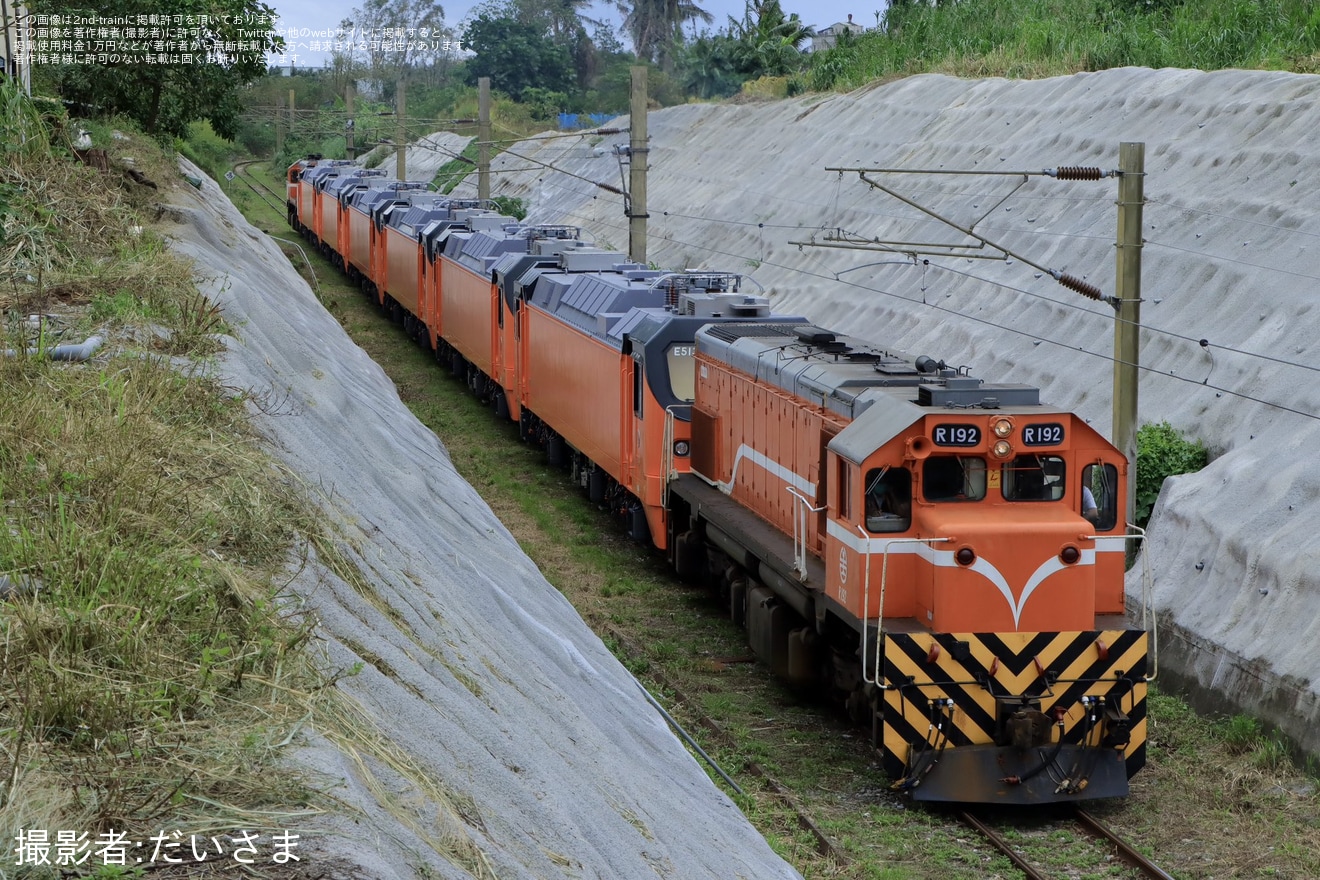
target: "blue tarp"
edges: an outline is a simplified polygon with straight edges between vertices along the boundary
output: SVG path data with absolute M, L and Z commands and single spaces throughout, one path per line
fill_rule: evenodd
M 582 128 L 591 128 L 601 126 L 611 118 L 611 114 L 597 113 L 584 114 L 568 113 L 559 113 L 558 118 L 558 129 L 563 130 L 572 130 Z

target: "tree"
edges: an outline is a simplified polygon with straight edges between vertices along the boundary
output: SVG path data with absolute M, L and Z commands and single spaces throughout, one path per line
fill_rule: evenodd
M 188 17 L 197 22 L 197 37 L 173 37 L 171 46 L 155 46 L 151 40 L 119 38 L 116 50 L 93 62 L 62 64 L 54 69 L 54 80 L 63 97 L 101 115 L 123 114 L 135 120 L 149 134 L 177 137 L 185 136 L 189 122 L 206 119 L 219 136 L 233 139 L 243 106 L 239 89 L 266 74 L 266 54 L 284 50 L 284 40 L 274 33 L 274 8 L 257 0 L 106 0 L 89 9 L 76 3 L 42 4 L 41 13 L 133 21 L 170 16 Z M 97 52 L 93 43 L 86 52 Z
M 475 53 L 465 64 L 464 70 L 467 81 L 474 86 L 480 77 L 489 77 L 493 88 L 503 91 L 517 102 L 529 88 L 565 94 L 573 89 L 574 70 L 572 57 L 566 48 L 552 40 L 543 27 L 518 21 L 505 9 L 502 17 L 497 9 L 487 8 L 468 24 L 461 38 L 462 48 Z
M 674 47 L 682 41 L 682 25 L 689 21 L 713 22 L 713 16 L 690 0 L 615 0 L 616 7 L 624 17 L 624 27 L 632 35 L 635 53 L 639 59 L 654 61 L 667 69 L 672 66 Z
M 748 0 L 742 21 L 730 17 L 727 30 L 712 35 L 705 33 L 684 47 L 679 56 L 679 68 L 685 87 L 701 98 L 723 97 L 734 94 L 744 81 L 764 76 L 782 76 L 800 69 L 805 61 L 799 47 L 812 36 L 812 29 L 804 25 L 796 14 L 786 17 L 778 0 Z
M 765 76 L 781 76 L 799 69 L 802 65 L 801 45 L 813 36 L 813 29 L 803 24 L 796 13 L 786 17 L 778 0 L 748 0 L 743 20 L 739 22 L 730 19 L 730 34 L 739 42 L 736 57 L 740 71 L 750 78 Z
M 444 44 L 454 40 L 453 31 L 446 25 L 442 6 L 435 0 L 366 0 L 361 7 L 353 9 L 340 25 L 350 47 L 345 53 L 335 53 L 331 63 L 341 67 L 339 55 L 346 55 L 354 65 L 360 64 L 368 78 L 383 86 L 394 81 L 413 68 L 432 63 L 445 53 Z

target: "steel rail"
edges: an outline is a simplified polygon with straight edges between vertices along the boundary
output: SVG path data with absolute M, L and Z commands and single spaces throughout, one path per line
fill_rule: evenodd
M 247 170 L 250 165 L 263 160 L 250 160 L 234 163 L 235 176 L 251 189 L 260 198 L 277 211 L 283 213 L 285 205 L 271 200 L 280 198 L 279 194 L 251 175 Z M 269 198 L 261 190 L 269 194 Z
M 1157 866 L 1088 812 L 1079 807 L 1073 807 L 1072 819 L 1084 833 L 1101 843 L 1110 845 L 1119 859 L 1151 880 L 1176 880 L 1172 876 Z M 997 850 L 1004 855 L 1030 880 L 1050 880 L 1039 869 L 1027 862 L 1005 838 L 969 811 L 960 811 L 957 815 L 960 820 L 975 829 Z
M 743 765 L 746 772 L 761 779 L 780 802 L 793 813 L 800 827 L 812 835 L 816 842 L 816 850 L 819 855 L 829 858 L 841 867 L 846 867 L 851 860 L 830 835 L 821 828 L 798 801 L 792 792 L 756 761 L 749 760 Z M 598 626 L 615 640 L 621 651 L 634 658 L 645 658 L 645 652 L 631 639 L 611 624 L 600 622 Z M 648 674 L 674 696 L 675 701 L 694 707 L 700 704 L 686 695 L 669 677 L 662 672 L 652 669 Z M 726 745 L 738 747 L 736 740 L 708 715 L 702 713 L 697 716 L 697 723 L 709 731 Z
M 968 811 L 962 811 L 957 814 L 961 820 L 975 829 L 1001 853 L 1010 859 L 1015 866 L 1020 869 L 1029 880 L 1050 880 L 1020 856 L 1014 848 L 998 833 Z
M 1175 880 L 1172 876 L 1160 868 L 1105 826 L 1088 812 L 1079 807 L 1075 811 L 1075 817 L 1078 823 L 1095 837 L 1103 839 L 1112 844 L 1118 856 L 1131 866 L 1142 872 L 1144 876 L 1157 880 Z

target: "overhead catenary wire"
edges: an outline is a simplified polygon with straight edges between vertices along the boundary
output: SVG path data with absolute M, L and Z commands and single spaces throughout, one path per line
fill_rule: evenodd
M 662 214 L 707 222 L 726 224 L 732 226 L 753 226 L 762 230 L 760 248 L 761 253 L 756 257 L 752 257 L 720 251 L 706 245 L 672 239 L 675 243 L 746 260 L 753 260 L 788 271 L 801 273 L 813 277 L 836 281 L 854 287 L 888 296 L 896 297 L 910 303 L 914 301 L 910 297 L 842 279 L 836 272 L 832 277 L 793 266 L 764 261 L 764 228 L 784 228 L 798 230 L 831 228 L 824 226 L 813 226 L 754 223 L 746 221 L 735 221 L 701 217 L 677 212 L 664 211 Z M 1183 341 L 1194 342 L 1204 348 L 1214 347 L 1245 357 L 1253 357 L 1286 366 L 1314 371 L 1320 371 L 1318 367 L 1268 355 L 1216 344 L 1206 339 L 1199 339 L 1172 331 L 1165 330 L 1147 325 L 1143 325 L 1142 330 L 1149 333 L 1157 333 Z M 1196 380 L 1148 367 L 1138 365 L 1138 369 L 1151 374 L 1164 376 L 1204 387 L 1240 398 L 1313 419 L 1320 419 L 1320 417 L 1294 408 L 1220 386 L 1209 385 L 1208 380 L 1198 382 Z M 1066 348 L 1083 352 L 1116 363 L 1116 359 L 1111 356 L 1089 351 L 1083 348 L 1054 340 L 1037 333 L 1031 333 L 924 301 L 923 305 L 976 322 Z M 620 194 L 621 190 L 608 184 L 604 184 L 554 165 L 511 150 L 504 150 L 509 154 L 531 163 L 540 168 L 548 169 L 613 193 Z M 948 271 L 1030 296 L 1036 297 L 1064 307 L 1081 307 L 995 281 L 970 274 L 927 260 L 921 265 L 941 270 Z M 1308 278 L 1315 277 L 1302 273 L 1296 273 L 1265 266 L 1261 266 L 1225 257 L 1220 259 L 1235 262 L 1261 269 L 1269 269 Z M 541 178 L 541 183 L 559 187 L 583 195 L 590 195 Z M 592 136 L 593 130 L 588 130 L 578 133 L 562 133 L 562 136 L 571 137 Z M 1161 246 L 1192 253 L 1196 252 L 1173 245 L 1150 242 L 1153 246 Z M 1057 275 L 1047 269 L 1042 269 L 1030 261 L 1014 254 L 1023 263 L 1048 272 L 1057 279 Z M 603 222 L 596 218 L 585 218 L 573 212 L 562 212 L 569 216 L 574 216 L 598 223 Z M 499 169 L 502 173 L 523 172 L 530 170 L 525 168 L 513 169 Z M 458 154 L 435 147 L 440 152 L 459 159 Z M 623 232 L 625 228 L 605 221 L 605 225 Z M 1101 238 L 1100 236 L 1076 236 L 1066 233 L 1054 233 L 1070 237 Z M 506 126 L 496 123 L 499 127 L 513 134 L 519 134 Z M 1003 172 L 1007 175 L 1020 176 L 1022 172 Z M 535 139 L 520 136 L 520 142 Z M 1082 309 L 1088 313 L 1097 314 L 1091 309 Z M 1082 199 L 1079 201 L 1099 201 L 1099 199 Z M 795 200 L 802 204 L 820 205 Z M 1173 206 L 1183 210 L 1195 210 Z M 901 253 L 901 249 L 893 249 Z M 738 187 L 744 190 L 748 188 Z
M 908 304 L 916 304 L 996 329 L 1095 357 L 1111 363 L 1124 363 L 1112 355 L 1096 352 L 1037 333 L 1022 330 L 1016 327 L 969 314 L 931 302 L 919 302 L 903 294 L 791 265 L 765 260 L 762 264 L 818 279 L 833 281 L 858 289 L 901 300 Z M 1300 416 L 1309 420 L 1320 421 L 1320 415 L 1222 386 L 1171 373 L 1141 364 L 1135 364 L 1137 369 L 1148 374 L 1171 379 Z M 751 258 L 746 255 L 726 251 L 704 244 L 670 237 L 665 240 L 675 244 L 745 261 Z M 565 216 L 572 217 L 585 222 L 601 224 L 621 232 L 627 232 L 625 227 L 572 211 L 560 211 Z M 1019 289 L 990 280 L 968 275 L 973 278 L 1016 291 Z M 547 181 L 542 182 L 565 189 L 580 195 L 591 195 Z M 1030 294 L 1057 304 L 1064 303 L 1036 294 Z M 930 264 L 936 268 L 959 272 L 937 264 Z M 724 222 L 711 218 L 708 222 Z M 1306 365 L 1296 364 L 1307 369 Z

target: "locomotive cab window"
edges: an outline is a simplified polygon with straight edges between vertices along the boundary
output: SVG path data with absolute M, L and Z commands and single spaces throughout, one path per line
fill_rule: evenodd
M 923 498 L 930 502 L 975 501 L 983 499 L 986 493 L 986 464 L 983 458 L 972 456 L 932 455 L 922 465 Z
M 852 518 L 851 491 L 850 482 L 853 478 L 853 472 L 848 462 L 842 459 L 836 459 L 835 466 L 834 496 L 839 517 L 850 522 Z
M 1108 531 L 1114 528 L 1118 521 L 1117 493 L 1118 477 L 1117 468 L 1111 464 L 1090 464 L 1083 469 L 1079 496 L 1080 513 L 1094 525 L 1097 531 Z
M 695 397 L 695 343 L 682 343 L 669 346 L 666 352 L 666 364 L 668 368 L 670 389 L 677 399 L 684 402 L 692 402 Z
M 633 376 L 632 389 L 634 414 L 638 418 L 642 418 L 643 414 L 644 393 L 643 393 L 645 369 L 644 363 L 635 355 L 633 361 Z
M 906 532 L 911 526 L 911 473 L 904 467 L 882 467 L 868 471 L 865 480 L 866 514 L 865 526 L 869 532 Z
M 1006 501 L 1057 501 L 1063 498 L 1066 487 L 1065 461 L 1061 457 L 1048 455 L 1022 455 L 1002 465 L 1002 492 Z

